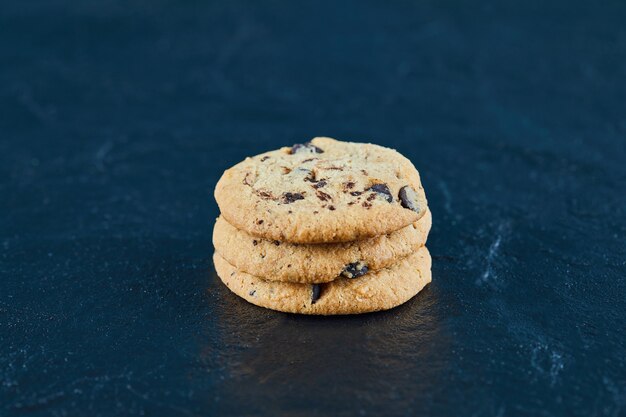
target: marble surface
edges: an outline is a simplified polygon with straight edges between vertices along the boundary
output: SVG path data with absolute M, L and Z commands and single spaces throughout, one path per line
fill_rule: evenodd
M 403 416 L 624 416 L 626 409 L 626 2 L 457 2 L 272 2 L 122 1 L 3 1 L 0 13 L 0 416 Z M 412 302 L 388 312 L 352 317 L 321 318 L 292 316 L 257 308 L 229 293 L 216 277 L 211 262 L 211 229 L 217 210 L 211 191 L 222 170 L 247 156 L 317 135 L 374 142 L 399 149 L 420 168 L 434 218 L 429 244 L 433 257 L 433 283 Z

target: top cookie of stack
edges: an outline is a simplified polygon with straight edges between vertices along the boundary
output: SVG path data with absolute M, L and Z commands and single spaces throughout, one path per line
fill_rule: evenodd
M 320 243 L 353 241 L 389 233 L 416 222 L 427 212 L 426 200 L 418 172 L 409 160 L 394 150 L 371 144 L 350 143 L 319 137 L 306 144 L 283 148 L 248 158 L 225 172 L 216 186 L 215 197 L 225 220 L 239 229 L 259 237 L 296 243 Z
M 284 311 L 317 314 L 339 314 L 379 310 L 400 304 L 420 290 L 430 279 L 430 257 L 423 246 L 430 228 L 430 214 L 418 172 L 409 160 L 394 150 L 371 144 L 352 143 L 319 137 L 307 143 L 287 147 L 248 158 L 224 172 L 215 189 L 215 196 L 222 214 L 214 228 L 215 262 L 220 277 L 233 291 L 256 304 Z M 407 288 L 405 292 L 389 287 L 401 275 L 415 276 L 417 271 L 420 279 L 398 284 Z M 359 306 L 350 301 L 352 292 L 354 299 L 366 299 Z M 327 294 L 328 305 L 322 306 L 323 294 Z M 330 282 L 325 289 L 316 284 Z M 389 276 L 391 280 L 385 284 L 384 276 Z

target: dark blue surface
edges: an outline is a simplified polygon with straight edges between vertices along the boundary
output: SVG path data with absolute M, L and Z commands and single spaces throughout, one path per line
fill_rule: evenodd
M 470 2 L 442 1 L 384 4 L 380 2 L 259 2 L 125 1 L 82 2 L 4 1 L 0 6 L 0 416 L 153 415 L 338 416 L 367 415 L 506 416 L 531 415 L 624 416 L 626 407 L 626 2 Z M 428 244 L 434 257 L 432 284 L 414 300 L 392 311 L 355 317 L 321 318 L 290 316 L 254 307 L 230 294 L 217 280 L 211 262 L 211 226 L 218 212 L 211 191 L 222 170 L 248 156 L 317 135 L 375 142 L 399 149 L 420 168 L 435 221 Z

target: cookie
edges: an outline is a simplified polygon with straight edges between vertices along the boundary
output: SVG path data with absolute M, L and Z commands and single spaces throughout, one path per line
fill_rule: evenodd
M 216 185 L 215 197 L 225 220 L 237 228 L 255 236 L 273 240 L 301 243 L 325 243 L 361 240 L 393 232 L 416 222 L 427 212 L 427 202 L 418 172 L 409 160 L 394 150 L 371 144 L 343 142 L 328 138 L 315 138 L 311 142 L 283 148 L 248 158 L 225 172 Z
M 213 244 L 222 257 L 240 271 L 272 280 L 301 283 L 320 283 L 332 281 L 341 276 L 353 278 L 382 269 L 405 257 L 425 244 L 432 222 L 430 210 L 423 217 L 413 224 L 391 233 L 364 240 L 346 243 L 300 244 L 268 240 L 252 236 L 234 227 L 221 217 L 217 219 L 213 233 Z
M 423 247 L 417 251 L 387 268 L 355 279 L 342 278 L 325 284 L 301 284 L 270 281 L 240 271 L 225 260 L 216 252 L 214 256 L 214 264 L 220 278 L 231 291 L 255 305 L 284 312 L 321 315 L 356 314 L 389 309 L 404 303 L 414 296 L 431 281 L 431 258 L 427 249 Z

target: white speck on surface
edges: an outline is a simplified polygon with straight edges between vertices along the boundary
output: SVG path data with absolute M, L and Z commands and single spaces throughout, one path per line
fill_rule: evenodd
M 494 280 L 497 278 L 494 269 L 494 263 L 499 253 L 499 250 L 508 228 L 508 223 L 502 221 L 497 228 L 496 234 L 489 248 L 485 259 L 486 261 L 486 266 L 481 276 L 476 279 L 476 284 L 481 285 Z
M 100 171 L 104 171 L 104 162 L 106 157 L 111 150 L 113 146 L 113 142 L 111 141 L 105 141 L 107 142 L 103 143 L 97 151 L 95 157 L 95 162 L 96 166 Z
M 565 365 L 563 354 L 544 343 L 538 343 L 532 348 L 531 355 L 531 366 L 539 376 L 548 378 L 550 381 L 550 386 L 554 387 L 559 380 L 559 376 Z
M 561 353 L 552 350 L 551 357 L 551 364 L 549 373 L 551 381 L 551 386 L 555 385 L 559 377 L 559 373 L 563 370 L 564 366 L 563 358 Z
M 53 107 L 44 105 L 36 100 L 32 93 L 30 86 L 17 90 L 17 99 L 20 104 L 37 119 L 44 124 L 48 124 L 54 121 L 55 110 Z

